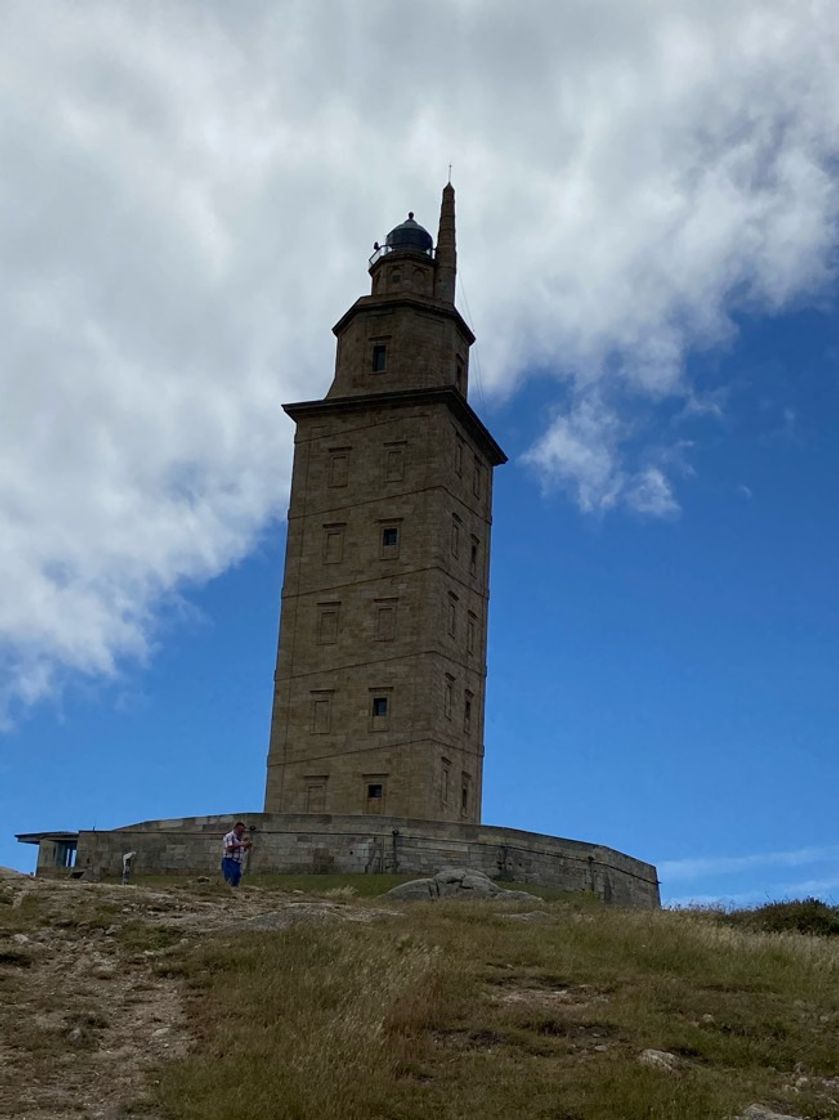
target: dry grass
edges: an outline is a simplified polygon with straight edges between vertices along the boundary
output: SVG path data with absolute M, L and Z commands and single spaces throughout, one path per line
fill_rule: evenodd
M 18 879 L 0 884 L 0 1116 L 28 1120 L 91 1120 L 95 1117 L 122 1116 L 124 1102 L 141 1098 L 153 1067 L 171 1055 L 185 1053 L 188 1039 L 183 1019 L 180 981 L 157 974 L 162 937 L 172 941 L 172 933 L 154 922 L 159 897 L 114 886 Z
M 418 877 L 417 873 L 350 874 L 346 873 L 298 874 L 274 873 L 245 874 L 242 883 L 242 889 L 272 893 L 276 891 L 302 893 L 312 897 L 329 897 L 332 892 L 350 888 L 360 898 L 378 897 L 395 886 Z M 183 891 L 191 895 L 197 893 L 209 896 L 226 893 L 229 889 L 224 885 L 217 871 L 199 877 L 177 873 L 137 876 L 133 883 L 144 887 Z M 506 888 L 526 891 L 548 901 L 578 900 L 582 897 L 577 893 L 531 883 L 515 882 L 503 882 Z M 591 899 L 593 905 L 599 904 L 592 894 Z
M 836 1029 L 839 1024 L 839 943 L 795 934 L 762 934 L 724 925 L 708 914 L 638 913 L 553 903 L 542 921 L 518 923 L 488 904 L 411 905 L 396 920 L 375 925 L 304 928 L 206 944 L 184 956 L 180 964 L 191 987 L 191 1021 L 199 1042 L 192 1057 L 163 1069 L 159 1105 L 172 1120 L 226 1120 L 244 1111 L 265 1120 L 434 1120 L 534 1118 L 561 1120 L 722 1120 L 755 1101 L 816 1120 L 839 1119 Z M 669 1051 L 679 1058 L 675 1074 L 643 1067 L 637 1057 L 646 1047 Z
M 351 887 L 359 897 L 374 897 L 382 894 L 393 887 L 416 877 L 408 874 L 314 874 L 246 873 L 242 881 L 242 889 L 255 889 L 266 893 L 281 892 L 304 893 L 308 896 L 321 897 L 332 891 Z M 208 896 L 229 891 L 216 870 L 201 877 L 176 873 L 138 876 L 134 881 L 137 885 L 168 890 L 183 890 L 191 895 L 197 892 Z

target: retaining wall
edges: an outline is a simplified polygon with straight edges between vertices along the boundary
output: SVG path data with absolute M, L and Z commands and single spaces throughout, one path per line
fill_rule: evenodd
M 426 876 L 449 864 L 481 870 L 495 879 L 537 883 L 569 890 L 589 890 L 613 904 L 651 908 L 660 905 L 656 867 L 603 846 L 495 826 L 463 825 L 389 817 L 243 813 L 224 816 L 207 816 L 145 822 L 112 831 L 80 831 L 75 872 L 92 879 L 120 876 L 124 852 L 135 851 L 135 874 L 170 873 L 218 874 L 222 835 L 240 818 L 250 826 L 253 843 L 248 872 L 353 873 L 396 872 Z

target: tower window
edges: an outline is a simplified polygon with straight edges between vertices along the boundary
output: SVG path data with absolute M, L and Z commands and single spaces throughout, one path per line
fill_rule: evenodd
M 324 525 L 323 558 L 323 563 L 340 563 L 343 557 L 344 524 Z
M 312 707 L 311 732 L 317 734 L 328 734 L 331 726 L 331 710 L 332 696 L 331 692 L 315 691 L 310 694 Z
M 385 481 L 402 481 L 404 477 L 404 467 L 405 455 L 403 446 L 393 445 L 386 445 L 385 449 L 384 466 Z
M 318 604 L 318 612 L 317 641 L 321 644 L 333 644 L 337 640 L 339 624 L 339 603 L 335 602 Z
M 369 774 L 363 776 L 363 783 L 364 809 L 367 813 L 382 814 L 384 810 L 387 774 Z
M 453 514 L 451 528 L 451 552 L 454 557 L 458 556 L 459 552 L 460 520 L 457 516 Z
M 375 639 L 383 641 L 393 641 L 396 634 L 396 600 L 382 602 L 377 602 L 375 606 L 376 613 L 375 622 Z
M 476 497 L 480 498 L 482 494 L 482 484 L 483 466 L 478 456 L 474 456 L 473 483 L 473 492 Z
M 478 538 L 472 537 L 470 547 L 470 560 L 469 564 L 470 574 L 474 576 L 477 575 L 479 546 Z
M 444 714 L 446 718 L 451 719 L 452 715 L 452 707 L 454 679 L 451 675 L 446 674 L 444 686 Z
M 369 713 L 368 730 L 372 732 L 387 731 L 390 723 L 391 707 L 390 703 L 392 690 L 389 686 L 378 686 L 369 690 Z
M 455 472 L 458 476 L 462 476 L 463 470 L 464 446 L 464 440 L 459 434 L 455 433 L 454 458 L 454 466 Z
M 477 627 L 477 617 L 471 612 L 469 612 L 467 622 L 467 628 L 466 643 L 467 653 L 471 654 L 475 652 L 475 647 Z
M 447 608 L 447 624 L 448 634 L 453 637 L 456 637 L 457 608 L 457 596 L 450 592 L 448 599 Z
M 372 352 L 372 372 L 382 373 L 386 371 L 387 353 L 387 348 L 385 344 L 378 343 L 373 345 Z
M 342 487 L 347 485 L 348 479 L 349 455 L 349 449 L 334 450 L 330 452 L 329 475 L 329 485 L 333 487 Z
M 464 363 L 462 358 L 458 355 L 455 360 L 455 373 L 456 387 L 463 394 L 464 388 Z
M 471 780 L 470 776 L 466 772 L 462 773 L 461 788 L 461 813 L 466 816 L 470 810 L 470 790 Z
M 443 758 L 441 772 L 441 801 L 444 806 L 448 805 L 449 799 L 450 771 L 450 760 Z
M 468 733 L 471 731 L 472 723 L 472 693 L 468 691 L 465 693 L 464 706 L 464 731 Z
M 327 776 L 307 776 L 305 780 L 306 808 L 306 812 L 315 813 L 321 813 L 325 811 L 326 805 L 326 789 L 328 778 Z
M 380 558 L 385 559 L 394 559 L 399 556 L 400 538 L 400 529 L 398 525 L 390 524 L 384 524 L 380 531 Z

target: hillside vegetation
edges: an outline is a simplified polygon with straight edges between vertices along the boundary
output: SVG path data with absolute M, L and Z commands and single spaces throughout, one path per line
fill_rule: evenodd
M 0 1084 L 0 1114 L 33 1120 L 140 1116 L 164 1120 L 231 1120 L 243 1115 L 269 1120 L 511 1120 L 720 1120 L 738 1116 L 753 1103 L 808 1120 L 839 1120 L 839 938 L 794 932 L 760 932 L 766 915 L 619 911 L 585 897 L 546 900 L 539 908 L 476 903 L 398 904 L 355 896 L 337 881 L 328 885 L 314 878 L 295 888 L 245 886 L 237 897 L 208 883 L 123 888 L 77 884 L 5 884 L 5 894 L 30 892 L 0 909 L 0 1024 L 5 1031 L 25 1014 L 53 1017 L 53 1027 L 25 1039 L 27 1057 L 17 1055 L 13 1028 L 8 1035 Z M 9 1069 L 47 1084 L 49 1072 L 36 1053 L 54 1063 L 59 1044 L 67 1050 L 74 994 L 63 990 L 54 969 L 47 990 L 36 987 L 38 972 L 49 970 L 54 934 L 78 967 L 86 956 L 116 973 L 86 988 L 94 1022 L 77 1024 L 86 1042 L 72 1054 L 73 1070 L 108 1067 L 102 1051 L 113 1047 L 120 1002 L 160 987 L 159 1011 L 123 1041 L 122 1069 L 132 1066 L 125 1051 L 139 1052 L 134 1073 L 123 1078 L 121 1111 L 101 1111 L 89 1095 L 52 1114 L 36 1099 L 28 1111 L 2 1112 L 10 1095 Z M 100 1011 L 89 993 L 108 988 Z

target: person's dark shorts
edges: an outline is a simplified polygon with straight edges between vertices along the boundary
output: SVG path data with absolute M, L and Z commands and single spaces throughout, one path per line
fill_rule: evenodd
M 228 857 L 224 857 L 221 862 L 221 869 L 224 879 L 230 886 L 235 887 L 239 885 L 242 874 L 242 864 L 238 861 Z

